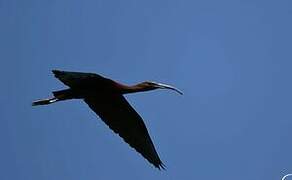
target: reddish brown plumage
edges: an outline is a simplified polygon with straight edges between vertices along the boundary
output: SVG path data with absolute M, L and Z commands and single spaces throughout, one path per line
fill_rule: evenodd
M 123 94 L 153 90 L 159 88 L 165 88 L 174 90 L 180 93 L 180 91 L 171 86 L 152 82 L 145 82 L 132 86 L 123 85 L 114 81 L 96 74 L 91 73 L 69 72 L 53 70 L 54 76 L 70 88 L 68 89 L 53 92 L 54 96 L 53 98 L 36 101 L 32 105 L 44 105 L 63 100 L 72 99 L 83 99 L 94 112 L 116 133 L 126 142 L 157 168 L 165 168 L 157 153 L 144 123 L 142 119 L 139 115 L 123 96 Z

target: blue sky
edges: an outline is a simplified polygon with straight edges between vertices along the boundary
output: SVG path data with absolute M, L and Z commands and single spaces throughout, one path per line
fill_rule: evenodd
M 292 146 L 291 142 L 292 115 L 291 54 L 292 40 L 292 2 L 287 0 L 277 1 L 256 0 L 252 1 L 222 0 L 144 1 L 58 0 L 0 0 L 0 31 L 1 87 L 0 156 L 0 179 L 27 180 L 47 180 L 58 179 L 69 180 L 92 179 L 195 179 L 235 179 L 239 180 L 280 179 L 284 175 L 292 172 Z M 36 99 L 49 96 L 51 91 L 64 88 L 51 74 L 51 69 L 91 72 L 95 72 L 127 84 L 133 84 L 146 80 L 153 80 L 174 85 L 184 91 L 184 97 L 171 92 L 159 91 L 127 95 L 127 98 L 144 119 L 158 152 L 167 167 L 167 171 L 159 171 L 154 168 L 116 135 L 81 101 L 77 100 L 57 103 L 47 107 L 31 107 L 31 102 Z

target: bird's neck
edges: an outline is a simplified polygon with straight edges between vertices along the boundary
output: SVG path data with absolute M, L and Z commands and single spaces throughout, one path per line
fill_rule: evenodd
M 122 94 L 126 94 L 133 93 L 142 92 L 151 90 L 152 89 L 148 89 L 144 87 L 139 84 L 134 85 L 130 86 L 118 83 L 117 86 L 119 90 Z

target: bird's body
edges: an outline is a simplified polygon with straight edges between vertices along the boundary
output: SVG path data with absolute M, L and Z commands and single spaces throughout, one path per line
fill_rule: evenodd
M 159 88 L 165 88 L 174 90 L 180 93 L 182 93 L 172 86 L 151 82 L 144 82 L 133 86 L 129 86 L 121 84 L 112 80 L 93 73 L 69 72 L 53 70 L 54 75 L 57 78 L 70 88 L 67 89 L 53 92 L 54 97 L 49 99 L 45 99 L 33 102 L 33 105 L 45 105 L 60 101 L 71 99 L 83 99 L 94 112 L 116 133 L 121 137 L 132 147 L 157 168 L 164 168 L 163 164 L 158 155 L 144 123 L 142 119 L 139 115 L 123 96 L 123 94 L 153 90 Z

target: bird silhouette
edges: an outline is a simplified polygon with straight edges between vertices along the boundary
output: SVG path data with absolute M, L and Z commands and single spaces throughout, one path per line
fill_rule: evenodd
M 165 169 L 165 165 L 161 161 L 142 118 L 128 102 L 123 95 L 129 93 L 133 93 L 158 89 L 170 89 L 182 94 L 182 92 L 176 88 L 172 86 L 160 83 L 152 82 L 148 81 L 137 84 L 138 85 L 129 86 L 122 84 L 94 73 L 73 72 L 54 70 L 52 71 L 54 76 L 70 88 L 52 92 L 53 96 L 52 98 L 37 100 L 32 103 L 33 106 L 42 105 L 46 105 L 61 101 L 72 99 L 83 99 L 94 112 L 116 133 L 127 143 L 158 169 Z

